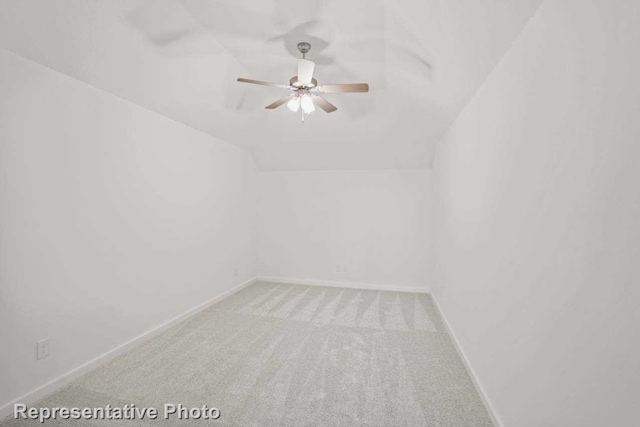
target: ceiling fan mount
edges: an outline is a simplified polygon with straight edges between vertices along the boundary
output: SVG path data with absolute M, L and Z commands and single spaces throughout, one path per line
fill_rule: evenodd
M 337 110 L 337 108 L 320 95 L 327 93 L 359 93 L 368 92 L 369 88 L 367 83 L 349 84 L 340 84 L 318 85 L 317 80 L 313 76 L 315 63 L 306 59 L 306 54 L 310 51 L 311 47 L 310 43 L 306 42 L 300 42 L 297 46 L 303 57 L 298 59 L 298 74 L 290 79 L 289 85 L 284 85 L 250 79 L 238 78 L 239 82 L 289 89 L 292 92 L 264 108 L 269 109 L 274 109 L 286 103 L 288 108 L 295 112 L 300 109 L 303 123 L 305 114 L 309 114 L 315 110 L 315 107 L 319 107 L 326 112 L 330 113 Z
M 304 60 L 307 52 L 308 53 L 309 52 L 311 48 L 311 44 L 307 42 L 301 42 L 297 44 L 297 46 L 298 50 L 302 53 L 303 57 Z

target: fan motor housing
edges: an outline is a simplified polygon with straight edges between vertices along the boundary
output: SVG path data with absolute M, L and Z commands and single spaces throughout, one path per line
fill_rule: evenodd
M 312 88 L 317 86 L 317 80 L 314 78 L 312 78 L 311 84 L 307 84 L 299 82 L 297 76 L 295 76 L 290 79 L 290 85 L 296 88 Z

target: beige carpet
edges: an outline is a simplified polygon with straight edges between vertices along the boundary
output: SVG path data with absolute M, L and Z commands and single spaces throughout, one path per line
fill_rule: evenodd
M 88 421 L 50 420 L 44 426 L 86 425 L 97 426 L 138 425 L 330 426 L 454 426 L 475 427 L 492 425 L 475 389 L 458 356 L 429 295 L 263 283 L 256 283 L 156 337 L 139 347 L 88 374 L 34 406 L 102 407 L 108 404 L 119 407 L 133 403 L 138 407 L 162 407 L 166 403 L 180 403 L 188 407 L 214 406 L 221 410 L 220 420 Z M 1 426 L 41 425 L 33 421 L 17 421 L 7 418 Z

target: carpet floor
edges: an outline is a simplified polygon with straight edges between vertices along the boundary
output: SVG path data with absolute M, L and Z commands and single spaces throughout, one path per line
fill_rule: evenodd
M 220 408 L 221 416 L 217 421 L 167 419 L 147 420 L 48 420 L 44 426 L 86 425 L 91 426 L 147 425 L 310 426 L 452 426 L 477 427 L 493 425 L 455 349 L 430 296 L 421 294 L 266 283 L 258 282 L 162 333 L 140 346 L 87 374 L 34 405 L 38 407 L 122 407 L 127 404 L 162 409 L 165 403 L 181 404 L 188 408 L 206 406 Z M 42 424 L 36 421 L 14 420 L 12 416 L 0 423 L 4 427 Z

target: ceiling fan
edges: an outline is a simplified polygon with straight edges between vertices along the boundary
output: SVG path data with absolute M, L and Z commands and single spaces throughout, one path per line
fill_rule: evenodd
M 292 77 L 288 85 L 284 85 L 250 79 L 238 78 L 239 82 L 289 89 L 292 93 L 281 98 L 264 108 L 269 109 L 275 109 L 286 103 L 287 107 L 294 112 L 300 110 L 303 123 L 305 115 L 311 114 L 318 107 L 328 113 L 338 110 L 337 108 L 320 95 L 324 93 L 348 93 L 352 92 L 359 93 L 368 92 L 369 88 L 368 84 L 364 83 L 350 84 L 340 84 L 318 85 L 317 80 L 313 76 L 315 63 L 306 59 L 306 55 L 312 47 L 308 42 L 300 42 L 297 46 L 303 57 L 298 60 L 298 71 L 297 76 Z

